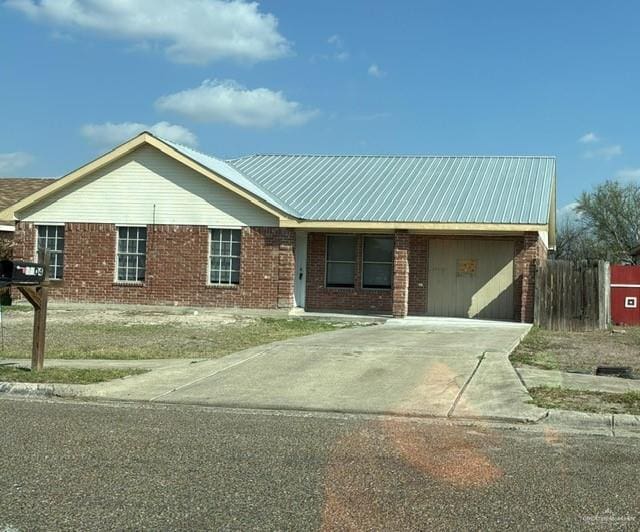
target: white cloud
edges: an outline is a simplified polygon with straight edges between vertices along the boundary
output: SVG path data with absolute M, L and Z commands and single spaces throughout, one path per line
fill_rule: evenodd
M 574 213 L 576 208 L 579 204 L 576 202 L 572 202 L 558 209 L 557 213 L 559 214 L 557 215 L 564 215 Z
M 156 106 L 159 110 L 176 112 L 196 121 L 227 123 L 245 127 L 270 127 L 278 125 L 291 126 L 304 124 L 316 116 L 319 111 L 303 109 L 300 103 L 287 100 L 281 91 L 274 91 L 264 88 L 248 89 L 232 81 L 206 80 L 198 87 L 161 97 L 156 102 Z
M 590 144 L 599 142 L 600 140 L 599 136 L 595 134 L 597 133 L 592 132 L 588 132 L 578 139 L 578 142 L 585 144 Z
M 562 207 L 557 210 L 557 223 L 560 224 L 573 221 L 576 221 L 580 219 L 582 215 L 576 210 L 578 204 L 577 202 L 573 202 Z
M 377 64 L 374 63 L 369 66 L 368 70 L 368 74 L 373 77 L 380 78 L 385 76 L 386 72 L 382 71 Z
M 275 59 L 291 53 L 290 43 L 277 31 L 278 21 L 272 14 L 260 12 L 258 3 L 241 0 L 128 0 L 7 0 L 4 5 L 22 12 L 33 20 L 69 30 L 84 30 L 138 43 L 152 42 L 164 48 L 169 58 L 175 62 L 204 64 L 216 60 L 225 59 L 252 62 Z
M 599 149 L 586 151 L 584 154 L 584 158 L 600 158 L 605 160 L 609 160 L 615 157 L 622 155 L 623 151 L 621 145 L 609 145 Z
M 333 52 L 329 54 L 316 54 L 311 57 L 311 62 L 315 62 L 318 60 L 328 60 L 332 59 L 341 62 L 347 61 L 350 57 L 350 53 L 345 49 L 344 42 L 340 36 L 336 34 L 334 34 L 327 39 L 327 43 L 334 48 Z
M 336 34 L 330 36 L 327 40 L 328 44 L 330 44 L 337 47 L 338 48 L 342 48 L 343 46 L 343 42 L 340 36 Z
M 633 180 L 640 180 L 640 168 L 626 168 L 617 172 L 616 177 L 620 179 Z
M 0 153 L 0 174 L 8 175 L 26 166 L 32 162 L 33 158 L 31 155 L 23 152 L 11 152 L 9 153 Z
M 81 129 L 81 134 L 92 143 L 104 147 L 111 147 L 122 143 L 144 131 L 148 131 L 157 136 L 173 142 L 193 147 L 197 146 L 197 138 L 192 132 L 182 126 L 173 124 L 164 121 L 151 125 L 132 122 L 114 123 L 108 122 L 101 124 L 86 124 Z

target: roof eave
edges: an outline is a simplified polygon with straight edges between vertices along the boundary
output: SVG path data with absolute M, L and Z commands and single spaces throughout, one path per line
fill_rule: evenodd
M 282 227 L 304 230 L 361 230 L 365 231 L 378 230 L 400 230 L 446 232 L 461 232 L 480 233 L 484 232 L 507 233 L 540 232 L 549 230 L 549 224 L 525 224 L 491 223 L 419 222 L 401 222 L 351 221 L 294 220 L 293 220 L 281 221 Z

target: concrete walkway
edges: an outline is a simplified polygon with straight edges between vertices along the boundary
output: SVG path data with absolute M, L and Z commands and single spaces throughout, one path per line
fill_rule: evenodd
M 389 320 L 381 325 L 341 330 L 292 339 L 242 351 L 215 360 L 137 361 L 129 367 L 150 367 L 151 373 L 74 389 L 86 396 L 116 399 L 238 407 L 447 417 L 471 419 L 485 418 L 529 422 L 541 419 L 547 412 L 526 403 L 530 398 L 507 357 L 529 329 L 529 325 L 500 322 L 428 318 L 410 318 L 402 320 Z M 121 361 L 73 361 L 75 367 L 124 366 Z M 70 361 L 46 361 L 50 365 L 72 365 Z

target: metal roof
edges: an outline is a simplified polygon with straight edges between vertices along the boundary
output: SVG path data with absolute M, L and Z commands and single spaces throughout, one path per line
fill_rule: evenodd
M 380 156 L 306 155 L 255 155 L 224 161 L 173 142 L 161 139 L 176 150 L 287 214 L 304 220 L 323 221 L 420 222 L 451 223 L 542 224 L 548 223 L 555 170 L 555 158 L 540 156 Z
M 302 219 L 324 221 L 434 222 L 449 223 L 548 224 L 555 174 L 555 157 L 496 156 L 486 157 L 462 156 L 348 156 L 314 155 L 255 155 L 227 161 L 246 178 L 279 200 Z

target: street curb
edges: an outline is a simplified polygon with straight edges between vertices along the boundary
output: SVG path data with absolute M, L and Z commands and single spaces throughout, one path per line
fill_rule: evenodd
M 26 398 L 45 398 L 49 397 L 87 399 L 96 399 L 109 402 L 129 402 L 147 404 L 157 404 L 199 406 L 215 408 L 229 408 L 242 410 L 269 411 L 314 412 L 338 414 L 388 416 L 404 418 L 429 419 L 438 419 L 454 421 L 461 421 L 494 422 L 532 426 L 538 424 L 549 416 L 547 411 L 538 418 L 521 418 L 506 416 L 458 416 L 427 414 L 409 411 L 402 411 L 390 409 L 379 412 L 371 412 L 366 410 L 342 408 L 330 409 L 295 407 L 287 405 L 274 405 L 266 406 L 258 404 L 211 403 L 194 401 L 189 403 L 158 399 L 152 400 L 115 399 L 93 394 L 83 386 L 91 385 L 71 385 L 47 383 L 32 383 L 0 382 L 0 395 L 20 396 Z
M 548 418 L 550 414 L 548 410 L 535 417 L 521 417 L 499 416 L 475 416 L 471 415 L 463 416 L 447 416 L 447 419 L 458 420 L 475 421 L 500 422 L 521 425 L 526 425 L 530 426 L 535 425 L 539 425 L 545 422 Z
M 363 415 L 419 419 L 432 419 L 455 422 L 460 421 L 493 422 L 530 426 L 538 424 L 547 417 L 548 412 L 544 412 L 538 419 L 527 418 L 488 416 L 453 416 L 423 413 L 412 411 L 404 411 L 391 409 L 373 412 L 362 409 L 337 408 L 327 409 L 275 404 L 267 406 L 249 403 L 228 403 L 220 402 L 216 403 L 195 401 L 187 403 L 169 400 L 155 400 L 153 401 L 139 401 L 143 403 L 175 406 L 184 405 L 217 408 L 226 408 L 235 410 L 266 411 L 337 414 L 348 415 Z
M 618 437 L 640 437 L 640 417 L 624 414 L 587 414 L 582 412 L 554 409 L 545 412 L 538 418 L 517 418 L 506 416 L 452 416 L 432 415 L 397 411 L 371 412 L 353 409 L 319 409 L 272 405 L 268 407 L 257 405 L 194 402 L 186 403 L 162 400 L 158 401 L 121 399 L 110 399 L 92 394 L 82 387 L 88 385 L 70 385 L 60 384 L 0 382 L 0 394 L 24 399 L 71 398 L 86 400 L 98 400 L 108 403 L 131 403 L 151 405 L 180 406 L 192 406 L 219 409 L 227 409 L 260 412 L 278 412 L 354 415 L 364 415 L 380 417 L 395 417 L 405 419 L 428 419 L 454 422 L 488 423 L 547 428 L 564 432 L 590 433 Z
M 82 389 L 78 389 L 76 385 L 70 385 L 55 383 L 32 383 L 10 382 L 0 382 L 0 394 L 17 395 L 27 397 L 78 397 L 82 395 Z
M 606 433 L 612 436 L 621 437 L 619 436 L 640 437 L 640 416 L 636 416 L 627 414 L 601 414 L 559 409 L 550 409 L 548 418 L 541 424 L 550 428 L 571 429 L 582 432 L 589 430 L 601 433 Z
M 55 397 L 71 399 L 80 399 L 97 400 L 109 402 L 127 402 L 144 404 L 197 406 L 213 408 L 229 408 L 237 410 L 271 411 L 337 414 L 383 416 L 420 419 L 437 419 L 453 421 L 487 421 L 531 426 L 537 424 L 547 416 L 546 412 L 538 419 L 503 416 L 446 416 L 434 414 L 423 414 L 416 412 L 389 409 L 379 412 L 372 412 L 364 410 L 345 408 L 326 409 L 285 405 L 271 405 L 227 403 L 211 403 L 196 401 L 186 403 L 159 399 L 115 399 L 93 394 L 87 389 L 81 384 L 72 385 L 64 384 L 11 382 L 0 382 L 0 395 L 20 396 L 26 398 L 40 398 Z

